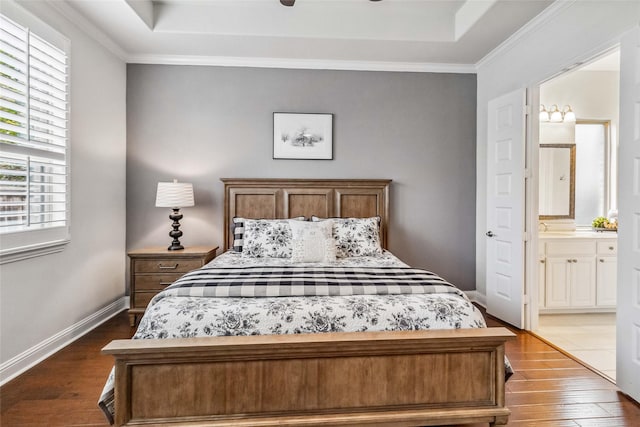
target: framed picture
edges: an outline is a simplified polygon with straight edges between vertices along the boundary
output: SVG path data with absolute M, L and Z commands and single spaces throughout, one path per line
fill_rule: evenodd
M 273 116 L 273 159 L 316 159 L 329 160 L 333 159 L 333 132 L 332 127 L 333 115 L 321 113 L 283 113 L 275 112 Z

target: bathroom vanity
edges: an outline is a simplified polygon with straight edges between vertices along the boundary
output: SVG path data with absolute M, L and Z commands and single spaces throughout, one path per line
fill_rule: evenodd
M 568 231 L 566 232 L 540 232 L 539 237 L 539 302 L 540 312 L 574 312 L 615 311 L 616 301 L 617 234 L 616 232 Z

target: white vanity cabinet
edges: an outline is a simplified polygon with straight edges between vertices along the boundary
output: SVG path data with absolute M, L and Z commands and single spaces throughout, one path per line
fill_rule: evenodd
M 617 243 L 615 238 L 601 237 L 595 233 L 587 233 L 588 238 L 583 235 L 572 239 L 570 235 L 552 238 L 541 237 L 540 242 L 539 266 L 540 284 L 542 288 L 539 293 L 541 310 L 556 311 L 568 310 L 568 311 L 611 308 L 615 307 L 616 273 L 616 263 Z
M 617 241 L 604 242 L 598 242 L 597 253 L 597 277 L 596 281 L 597 285 L 597 306 L 604 307 L 616 307 L 617 263 Z
M 594 257 L 578 257 L 574 256 L 560 257 L 554 257 L 546 258 L 546 300 L 545 307 L 550 308 L 574 308 L 591 307 L 595 306 L 596 300 L 596 265 Z

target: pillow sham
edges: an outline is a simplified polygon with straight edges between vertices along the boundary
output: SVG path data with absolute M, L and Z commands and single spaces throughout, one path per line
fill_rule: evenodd
M 233 241 L 232 250 L 236 252 L 242 252 L 243 244 L 244 227 L 244 223 L 247 219 L 240 217 L 234 217 L 231 224 L 232 230 L 231 230 L 233 237 Z
M 332 220 L 318 222 L 301 222 L 293 221 L 289 223 L 292 231 L 292 262 L 296 263 L 301 262 L 317 262 L 328 263 L 335 262 L 336 258 L 336 246 L 332 237 L 333 224 Z
M 333 222 L 333 236 L 336 246 L 338 258 L 356 257 L 363 256 L 374 256 L 382 253 L 379 230 L 380 226 L 380 217 L 371 217 L 369 218 L 332 218 Z M 324 220 L 312 215 L 312 221 L 316 222 Z
M 233 217 L 231 225 L 231 232 L 233 236 L 233 241 L 232 250 L 236 252 L 242 252 L 243 250 L 244 239 L 245 223 L 248 219 L 241 217 Z M 304 216 L 291 218 L 294 220 L 301 221 L 305 220 Z M 267 221 L 272 221 L 270 220 L 264 220 Z
M 292 235 L 291 228 L 289 224 L 293 221 L 299 221 L 295 218 L 291 220 L 287 219 L 245 219 L 244 224 L 244 229 L 242 251 L 242 256 L 261 258 L 265 257 L 276 258 L 290 258 L 292 253 Z

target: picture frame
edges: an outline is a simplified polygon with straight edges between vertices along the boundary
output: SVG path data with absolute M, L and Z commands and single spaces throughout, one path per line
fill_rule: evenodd
M 333 160 L 333 113 L 297 113 L 273 112 L 273 159 L 280 159 Z

